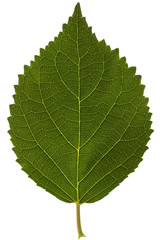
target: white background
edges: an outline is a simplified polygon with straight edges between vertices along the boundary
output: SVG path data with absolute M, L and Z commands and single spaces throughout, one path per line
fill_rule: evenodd
M 81 212 L 82 226 L 88 240 L 144 240 L 160 240 L 160 106 L 160 0 L 151 0 L 100 0 L 96 1 L 90 0 L 80 0 L 82 11 L 88 23 L 96 34 L 99 40 L 105 39 L 112 49 L 119 47 L 121 57 L 126 55 L 129 66 L 137 66 L 137 74 L 142 74 L 142 83 L 146 85 L 145 96 L 149 97 L 150 110 L 153 114 L 152 118 L 154 131 L 148 144 L 149 148 L 144 155 L 144 160 L 136 171 L 104 199 L 95 203 L 82 205 Z M 26 175 L 15 160 L 17 156 L 11 151 L 12 146 L 8 132 L 9 126 L 7 120 L 9 113 L 9 104 L 13 103 L 14 86 L 18 81 L 18 74 L 23 72 L 23 65 L 30 63 L 34 55 L 39 54 L 39 47 L 44 48 L 62 29 L 62 24 L 67 22 L 68 18 L 72 13 L 77 1 L 72 0 L 1 0 L 0 5 L 0 142 L 0 218 L 0 240 L 72 240 L 77 239 L 75 204 L 67 204 L 60 201 L 39 187 L 31 180 Z

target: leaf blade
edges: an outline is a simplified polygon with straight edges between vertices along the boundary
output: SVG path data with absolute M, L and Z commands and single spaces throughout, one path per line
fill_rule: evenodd
M 31 61 L 31 66 L 24 66 L 24 75 L 19 75 L 19 84 L 15 88 L 16 95 L 14 96 L 15 104 L 10 108 L 11 114 L 9 121 L 11 130 L 10 133 L 15 148 L 15 152 L 24 171 L 39 185 L 63 201 L 81 203 L 98 201 L 105 196 L 125 179 L 139 164 L 146 149 L 146 145 L 152 132 L 150 129 L 151 122 L 150 121 L 151 115 L 147 106 L 148 101 L 143 95 L 144 87 L 141 83 L 141 77 L 137 75 L 134 67 L 128 68 L 125 58 L 120 58 L 118 49 L 112 50 L 103 39 L 100 43 L 92 32 L 81 12 L 80 5 L 77 3 L 73 16 L 69 18 L 68 24 L 63 24 L 63 30 L 53 42 L 50 42 L 46 48 L 40 50 L 40 56 L 35 56 L 35 61 Z

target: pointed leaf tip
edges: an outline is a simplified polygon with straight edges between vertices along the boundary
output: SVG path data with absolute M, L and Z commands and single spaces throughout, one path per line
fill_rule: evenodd
M 75 7 L 73 15 L 73 16 L 77 15 L 75 16 L 81 17 L 82 15 L 80 4 L 79 2 L 78 2 Z

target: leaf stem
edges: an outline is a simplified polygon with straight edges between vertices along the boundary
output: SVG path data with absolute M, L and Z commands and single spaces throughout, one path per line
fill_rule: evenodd
M 83 234 L 81 226 L 80 211 L 80 204 L 78 203 L 76 203 L 76 207 L 77 219 L 77 225 L 78 235 L 78 239 L 80 239 L 82 237 L 87 237 Z

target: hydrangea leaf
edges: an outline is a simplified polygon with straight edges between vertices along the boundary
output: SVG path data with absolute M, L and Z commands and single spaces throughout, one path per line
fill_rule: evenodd
M 32 179 L 41 187 L 63 201 L 77 204 L 77 221 L 79 237 L 84 236 L 81 229 L 79 208 L 81 203 L 91 203 L 100 200 L 108 194 L 117 186 L 138 166 L 147 147 L 146 145 L 152 132 L 148 103 L 148 99 L 143 96 L 144 87 L 141 83 L 141 76 L 136 75 L 136 67 L 128 67 L 125 57 L 120 58 L 118 49 L 112 50 L 103 40 L 99 42 L 82 15 L 79 3 L 75 7 L 73 16 L 69 18 L 68 24 L 63 24 L 63 31 L 59 33 L 58 37 L 48 44 L 45 49 L 40 49 L 40 56 L 35 56 L 35 60 L 31 62 L 30 66 L 24 66 L 24 75 L 19 75 L 19 83 L 15 87 L 14 104 L 10 106 L 11 115 L 9 118 L 11 139 L 14 145 L 13 149 L 17 156 L 17 160 L 27 174 Z

